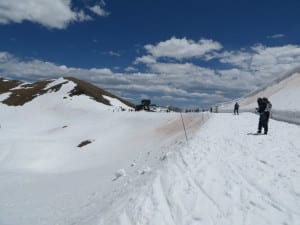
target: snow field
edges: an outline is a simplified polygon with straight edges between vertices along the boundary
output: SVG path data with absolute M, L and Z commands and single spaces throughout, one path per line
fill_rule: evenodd
M 257 131 L 258 116 L 250 113 L 241 113 L 238 117 L 231 114 L 188 113 L 183 115 L 189 143 L 186 142 L 180 115 L 176 113 L 121 112 L 117 109 L 124 106 L 118 100 L 108 98 L 114 106 L 107 106 L 97 103 L 86 96 L 77 96 L 69 97 L 67 93 L 74 88 L 74 83 L 68 82 L 62 86 L 61 91 L 48 93 L 37 98 L 21 107 L 9 107 L 0 103 L 0 225 L 83 225 L 210 225 L 300 225 L 300 130 L 299 126 L 271 120 L 268 135 L 255 136 L 249 134 Z M 49 86 L 65 82 L 63 78 L 52 82 Z M 80 143 L 89 140 L 91 143 L 82 147 L 77 147 Z M 0 99 L 5 99 L 5 95 L 0 95 Z M 279 101 L 274 105 L 280 105 L 283 101 Z
M 99 224 L 117 224 L 128 225 L 132 224 L 189 225 L 197 224 L 238 225 L 242 224 L 249 225 L 263 225 L 270 224 L 275 225 L 292 224 L 297 225 L 300 221 L 300 139 L 300 127 L 276 121 L 270 121 L 270 134 L 258 136 L 246 135 L 256 129 L 258 118 L 254 114 L 244 113 L 239 116 L 234 116 L 227 114 L 218 114 L 208 121 L 194 137 L 189 146 L 183 147 L 177 152 L 168 157 L 166 162 L 153 176 L 150 182 L 134 190 L 132 195 L 128 198 L 126 204 L 122 198 L 123 208 L 116 211 L 108 209 L 108 213 Z
M 117 112 L 119 108 L 124 106 L 113 99 L 113 106 L 106 106 L 98 103 L 85 96 L 77 96 L 69 97 L 66 93 L 74 88 L 73 82 L 68 82 L 57 92 L 50 92 L 37 98 L 21 107 L 9 107 L 0 103 L 0 116 L 1 120 L 0 137 L 0 224 L 7 225 L 29 224 L 34 225 L 98 224 L 107 206 L 131 192 L 126 188 L 134 181 L 145 183 L 150 175 L 161 163 L 170 150 L 170 146 L 183 143 L 185 137 L 179 113 Z M 197 130 L 207 115 L 193 114 L 184 114 L 184 118 L 189 138 Z M 91 143 L 81 148 L 77 147 L 81 142 L 89 139 Z

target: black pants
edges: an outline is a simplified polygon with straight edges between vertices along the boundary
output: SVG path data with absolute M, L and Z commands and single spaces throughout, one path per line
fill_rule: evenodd
M 238 109 L 236 107 L 234 110 L 234 114 L 237 114 L 235 113 L 239 114 Z
M 264 134 L 267 134 L 268 132 L 268 128 L 269 114 L 270 113 L 266 112 L 262 114 L 261 114 L 259 118 L 258 131 L 258 133 L 261 133 L 262 131 L 262 127 L 264 130 Z

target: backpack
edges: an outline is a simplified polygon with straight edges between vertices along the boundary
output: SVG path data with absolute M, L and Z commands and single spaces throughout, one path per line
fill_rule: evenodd
M 271 112 L 272 106 L 272 105 L 268 100 L 265 111 L 267 112 Z

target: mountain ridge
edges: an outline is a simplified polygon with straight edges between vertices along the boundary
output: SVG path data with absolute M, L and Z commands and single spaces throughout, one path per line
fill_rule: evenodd
M 47 93 L 55 92 L 59 91 L 64 84 L 71 82 L 75 84 L 75 86 L 72 90 L 68 92 L 64 98 L 76 96 L 85 95 L 97 102 L 110 106 L 111 102 L 105 96 L 116 99 L 129 107 L 134 108 L 135 106 L 134 104 L 103 89 L 87 82 L 73 77 L 64 77 L 54 80 L 43 80 L 32 83 L 26 83 L 21 81 L 15 80 L 11 80 L 3 78 L 0 78 L 0 95 L 7 94 L 1 102 L 9 106 L 22 106 L 27 103 L 30 102 L 39 96 L 43 95 Z

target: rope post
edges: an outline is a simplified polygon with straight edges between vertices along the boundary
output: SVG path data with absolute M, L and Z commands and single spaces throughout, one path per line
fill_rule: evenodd
M 182 121 L 182 123 L 184 130 L 187 144 L 188 144 L 188 140 L 185 126 L 183 118 L 181 111 L 180 113 Z

